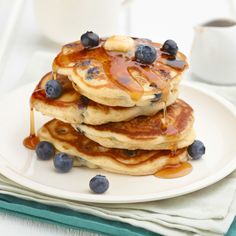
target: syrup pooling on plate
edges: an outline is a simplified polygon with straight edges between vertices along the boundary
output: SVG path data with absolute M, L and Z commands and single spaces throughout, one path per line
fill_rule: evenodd
M 122 52 L 106 51 L 103 46 L 105 40 L 101 40 L 101 44 L 97 47 L 92 49 L 86 49 L 81 45 L 79 41 L 74 43 L 70 44 L 64 46 L 61 53 L 55 58 L 53 67 L 55 72 L 57 67 L 68 68 L 74 69 L 76 74 L 76 67 L 86 60 L 94 60 L 100 62 L 105 73 L 105 74 L 113 84 L 129 94 L 131 98 L 135 101 L 139 100 L 144 93 L 142 82 L 132 76 L 132 71 L 136 71 L 150 84 L 155 85 L 155 88 L 153 88 L 152 93 L 162 92 L 163 98 L 167 96 L 170 88 L 169 87 L 170 71 L 176 71 L 178 76 L 187 66 L 186 61 L 178 59 L 171 59 L 172 63 L 169 63 L 165 53 L 160 50 L 160 44 L 150 42 L 146 39 L 145 43 L 154 46 L 157 51 L 157 60 L 151 65 L 143 65 L 134 60 L 134 51 L 124 53 Z M 182 61 L 182 67 L 176 67 L 174 61 Z M 135 38 L 136 46 L 142 42 Z
M 185 162 L 180 164 L 174 165 L 170 165 L 154 174 L 157 177 L 166 179 L 177 178 L 185 176 L 189 174 L 192 170 L 192 166 L 189 162 Z

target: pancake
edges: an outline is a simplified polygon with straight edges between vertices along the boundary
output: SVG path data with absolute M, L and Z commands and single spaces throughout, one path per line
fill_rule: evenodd
M 133 38 L 135 47 L 131 50 L 127 52 L 108 51 L 103 47 L 106 40 L 102 39 L 98 47 L 90 49 L 85 49 L 79 41 L 74 42 L 63 46 L 62 50 L 54 60 L 53 67 L 54 72 L 68 76 L 70 80 L 74 82 L 76 90 L 83 95 L 96 102 L 104 105 L 111 106 L 131 107 L 136 106 L 149 106 L 158 95 L 166 102 L 172 89 L 178 86 L 183 73 L 188 66 L 185 57 L 182 53 L 178 52 L 176 58 L 170 57 L 165 53 L 160 50 L 162 45 L 149 40 Z M 147 44 L 155 47 L 157 51 L 157 60 L 151 65 L 143 65 L 134 60 L 135 48 L 141 44 Z
M 101 168 L 111 172 L 129 175 L 149 175 L 153 174 L 169 165 L 173 165 L 188 161 L 187 153 L 185 148 L 177 150 L 173 152 L 167 150 L 157 151 L 149 151 L 139 150 L 133 151 L 118 149 L 112 149 L 103 147 L 80 133 L 79 133 L 70 125 L 61 121 L 54 119 L 43 126 L 38 132 L 38 136 L 41 141 L 47 141 L 53 144 L 57 150 L 67 153 L 75 157 L 75 165 L 84 165 L 93 168 Z
M 147 106 L 142 107 L 136 106 L 128 108 L 124 107 L 110 107 L 103 105 L 97 103 L 85 97 L 79 93 L 75 90 L 71 81 L 65 76 L 57 74 L 56 79 L 61 83 L 63 87 L 63 91 L 62 96 L 57 99 L 51 99 L 46 97 L 45 90 L 45 85 L 48 80 L 52 79 L 52 73 L 49 73 L 44 76 L 36 87 L 31 97 L 31 106 L 35 108 L 38 111 L 48 116 L 73 124 L 78 124 L 83 123 L 87 124 L 94 125 L 102 124 L 110 122 L 116 122 L 128 120 L 141 115 L 153 115 L 164 107 L 164 103 L 162 99 L 154 100 Z M 177 88 L 173 88 L 169 95 L 167 99 L 167 105 L 174 103 L 177 98 L 178 94 Z
M 193 129 L 194 116 L 192 108 L 182 100 L 178 99 L 175 103 L 167 107 L 164 120 L 163 110 L 153 116 L 145 117 L 143 116 L 137 117 L 129 121 L 114 123 L 109 123 L 101 125 L 92 126 L 90 125 L 80 124 L 75 126 L 77 130 L 81 132 L 90 139 L 105 147 L 112 148 L 117 148 L 133 150 L 138 149 L 150 150 L 171 149 L 176 149 L 185 147 L 189 145 L 194 141 L 195 135 Z

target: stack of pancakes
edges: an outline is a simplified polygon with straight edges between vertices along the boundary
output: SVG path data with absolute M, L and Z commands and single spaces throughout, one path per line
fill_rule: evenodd
M 53 62 L 53 70 L 41 79 L 31 97 L 31 106 L 41 113 L 54 118 L 43 126 L 38 132 L 38 137 L 42 140 L 52 143 L 58 151 L 67 153 L 74 157 L 74 166 L 86 166 L 90 168 L 100 168 L 112 172 L 131 175 L 148 175 L 153 174 L 167 166 L 179 164 L 188 160 L 187 147 L 193 143 L 195 137 L 193 129 L 194 116 L 192 108 L 182 100 L 178 99 L 179 84 L 183 73 L 187 67 L 186 58 L 182 53 L 178 52 L 175 58 L 169 58 L 161 50 L 162 45 L 145 39 L 133 39 L 135 44 L 134 49 L 125 52 L 117 51 L 110 51 L 104 48 L 105 39 L 100 41 L 100 46 L 86 50 L 79 41 L 65 45 Z M 134 60 L 134 51 L 136 46 L 141 44 L 148 44 L 154 46 L 157 51 L 157 60 L 151 65 L 142 65 Z M 63 87 L 62 95 L 56 99 L 47 98 L 45 91 L 45 86 L 48 80 L 57 79 Z

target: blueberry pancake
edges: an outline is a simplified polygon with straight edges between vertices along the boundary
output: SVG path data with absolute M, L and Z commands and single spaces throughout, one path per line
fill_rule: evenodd
M 62 92 L 60 98 L 52 99 L 47 97 L 45 91 L 45 86 L 48 81 L 52 79 L 52 73 L 47 73 L 41 80 L 35 89 L 31 97 L 31 106 L 35 108 L 38 111 L 48 116 L 73 124 L 77 124 L 84 123 L 88 124 L 95 125 L 103 124 L 109 122 L 117 122 L 131 119 L 138 116 L 143 115 L 150 116 L 148 115 L 153 115 L 164 107 L 165 105 L 161 98 L 156 98 L 147 106 L 139 107 L 141 106 L 127 107 L 110 107 L 103 105 L 97 103 L 85 97 L 75 90 L 71 81 L 65 76 L 57 74 L 56 76 L 56 80 L 59 81 L 62 86 Z M 169 95 L 167 99 L 167 106 L 175 102 L 177 98 L 178 94 L 177 88 L 173 88 Z
M 169 165 L 175 165 L 187 161 L 188 158 L 186 148 L 180 149 L 173 152 L 168 150 L 156 151 L 150 151 L 140 150 L 132 151 L 124 149 L 114 149 L 106 148 L 87 138 L 87 137 L 73 129 L 71 125 L 58 120 L 54 119 L 43 126 L 38 132 L 38 136 L 41 141 L 47 141 L 53 144 L 58 151 L 66 153 L 74 157 L 74 165 L 79 166 L 83 165 L 92 168 L 100 168 L 111 172 L 129 175 L 149 175 L 153 174 Z
M 73 81 L 76 90 L 83 95 L 96 102 L 104 105 L 111 106 L 129 107 L 138 106 L 149 106 L 154 99 L 161 98 L 166 103 L 173 88 L 177 88 L 183 73 L 188 66 L 185 57 L 182 53 L 175 51 L 174 55 L 163 50 L 163 45 L 144 39 L 133 38 L 126 36 L 113 36 L 107 39 L 100 39 L 96 47 L 87 48 L 80 40 L 63 46 L 62 50 L 54 60 L 53 65 L 53 72 L 68 76 L 71 81 Z
M 178 99 L 175 103 L 167 107 L 166 112 L 160 111 L 152 116 L 140 116 L 128 121 L 113 123 L 112 122 L 105 124 L 92 126 L 83 124 L 76 125 L 76 129 L 81 132 L 90 139 L 105 147 L 127 149 L 131 150 L 140 149 L 149 150 L 176 149 L 185 147 L 193 143 L 195 136 L 193 129 L 194 116 L 192 108 L 182 100 Z
M 194 118 L 193 108 L 178 97 L 179 93 L 179 86 L 183 74 L 188 67 L 186 57 L 179 51 L 176 42 L 172 40 L 167 40 L 162 44 L 156 43 L 151 40 L 117 35 L 106 38 L 101 38 L 90 30 L 81 36 L 80 40 L 63 46 L 60 52 L 53 61 L 52 71 L 43 76 L 31 96 L 30 103 L 31 107 L 30 116 L 30 135 L 22 141 L 26 147 L 36 150 L 37 157 L 41 160 L 48 160 L 52 158 L 55 169 L 59 172 L 68 172 L 74 166 L 84 166 L 90 168 L 99 168 L 115 173 L 139 176 L 158 174 L 160 170 L 181 172 L 177 177 L 187 174 L 182 172 L 184 166 L 192 166 L 186 162 L 189 158 L 198 159 L 206 152 L 203 144 L 195 139 L 195 133 L 193 128 Z M 43 125 L 35 135 L 34 114 L 34 109 L 54 119 Z

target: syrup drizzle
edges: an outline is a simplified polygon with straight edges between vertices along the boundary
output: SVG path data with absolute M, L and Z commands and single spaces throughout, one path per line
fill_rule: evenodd
M 32 107 L 30 109 L 30 132 L 29 136 L 24 139 L 23 144 L 26 148 L 33 150 L 37 147 L 36 146 L 39 142 L 39 138 L 36 136 L 35 131 L 35 126 L 34 111 Z
M 163 169 L 155 173 L 154 176 L 161 178 L 167 179 L 176 178 L 182 177 L 188 175 L 192 170 L 192 166 L 189 162 L 185 162 L 175 165 L 170 165 Z
M 161 118 L 161 126 L 163 127 L 161 127 L 163 131 L 167 131 L 165 130 L 169 127 L 168 126 L 166 118 L 166 114 L 167 110 L 166 111 L 167 105 L 166 107 L 166 103 L 164 100 L 163 105 L 164 103 L 163 108 L 163 118 Z
M 101 62 L 103 66 L 104 71 L 109 78 L 119 87 L 126 91 L 130 96 L 134 100 L 139 100 L 144 92 L 143 87 L 136 79 L 131 76 L 130 70 L 135 70 L 139 72 L 150 84 L 155 84 L 157 91 L 162 91 L 163 101 L 165 101 L 168 94 L 169 88 L 169 82 L 167 79 L 157 75 L 156 71 L 164 69 L 166 64 L 174 68 L 180 72 L 184 70 L 186 65 L 185 61 L 177 60 L 171 60 L 172 63 L 167 63 L 169 59 L 165 59 L 160 52 L 160 45 L 156 44 L 155 45 L 158 49 L 158 57 L 156 61 L 157 62 L 150 66 L 145 66 L 138 63 L 131 57 L 127 55 L 116 52 L 108 52 L 101 46 L 92 50 L 88 50 L 84 49 L 82 45 L 78 43 L 72 43 L 74 44 L 69 44 L 70 48 L 69 53 L 64 54 L 60 53 L 56 58 L 54 62 L 53 71 L 53 79 L 56 79 L 56 75 L 57 77 L 55 66 L 60 65 L 63 67 L 73 67 L 78 64 L 78 62 L 88 59 L 90 60 L 94 59 Z M 33 108 L 31 108 L 30 115 L 30 135 L 24 140 L 24 144 L 27 148 L 34 149 L 39 141 L 38 137 L 35 134 L 34 113 Z M 163 110 L 164 111 L 163 120 L 165 128 L 167 126 L 166 119 L 166 103 Z M 174 62 L 182 62 L 182 67 L 180 67 Z M 102 39 L 102 44 L 104 41 Z
M 171 69 L 166 66 L 172 66 L 179 74 L 183 71 L 187 65 L 185 61 L 177 59 L 171 60 L 171 63 L 168 62 L 169 60 L 165 58 L 167 56 L 164 54 L 162 55 L 159 44 L 148 42 L 157 48 L 157 58 L 156 62 L 151 65 L 143 65 L 134 60 L 133 56 L 132 56 L 127 53 L 114 52 L 106 51 L 103 47 L 104 40 L 101 40 L 101 45 L 98 47 L 91 50 L 84 49 L 82 45 L 78 42 L 69 45 L 69 53 L 67 53 L 68 49 L 67 50 L 68 45 L 64 46 L 61 53 L 55 58 L 53 66 L 55 72 L 57 67 L 57 66 L 67 68 L 74 68 L 76 74 L 76 66 L 78 66 L 80 62 L 87 59 L 91 60 L 95 60 L 101 62 L 105 73 L 113 83 L 121 89 L 127 92 L 134 101 L 139 100 L 142 96 L 144 92 L 143 87 L 137 79 L 131 76 L 130 70 L 136 70 L 149 82 L 156 85 L 156 90 L 152 92 L 157 92 L 161 90 L 163 95 L 163 99 L 168 96 L 169 86 L 169 81 L 164 75 L 164 78 L 157 72 L 161 70 L 167 72 Z M 182 62 L 182 67 L 179 67 L 179 64 L 176 64 L 176 60 Z M 62 52 L 66 52 L 65 54 Z
M 52 75 L 53 78 L 51 79 L 56 80 L 57 78 L 57 73 L 53 71 L 52 74 Z

